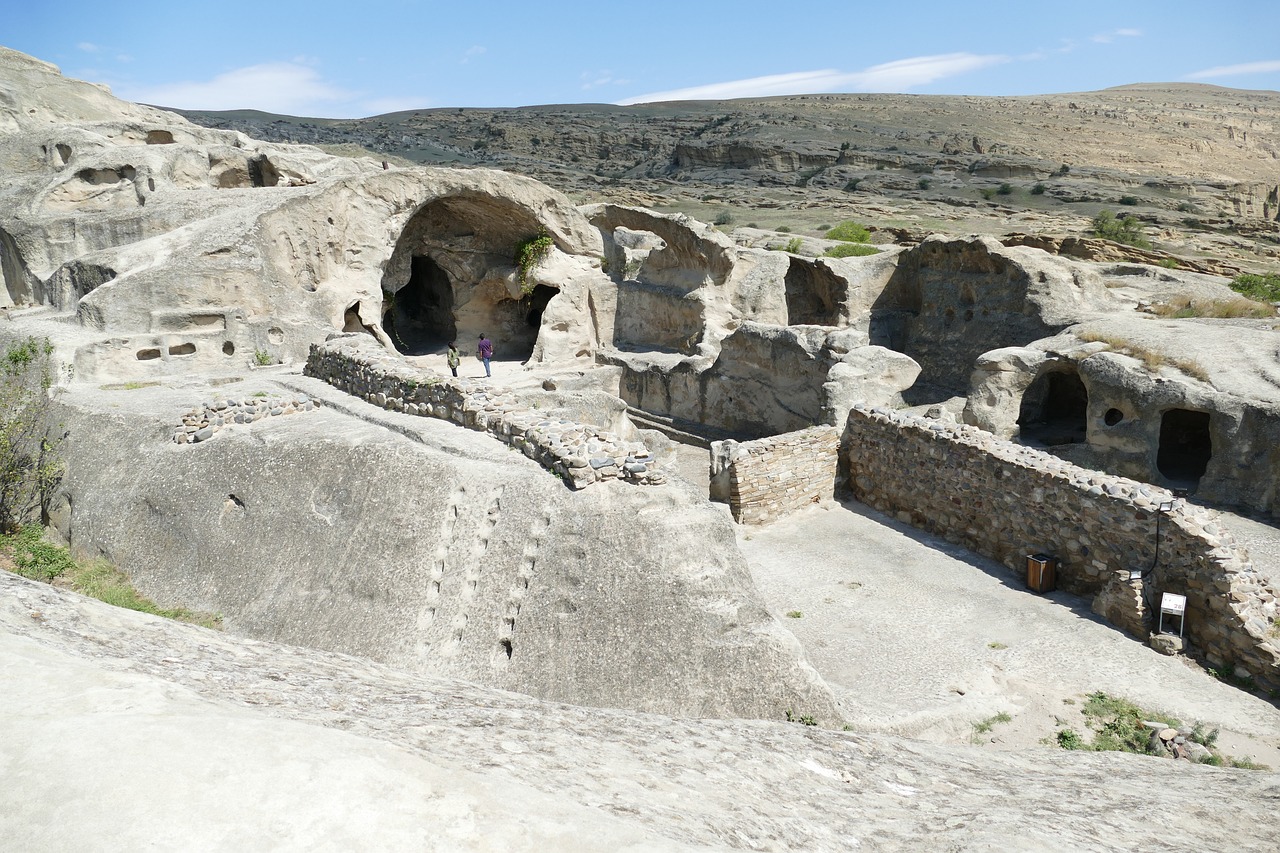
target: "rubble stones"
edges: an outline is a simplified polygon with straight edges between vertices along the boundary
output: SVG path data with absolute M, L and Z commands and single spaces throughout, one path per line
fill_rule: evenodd
M 192 444 L 206 441 L 226 426 L 248 424 L 269 417 L 312 411 L 318 406 L 318 401 L 314 401 L 304 394 L 292 397 L 272 396 L 235 399 L 221 398 L 203 403 L 185 413 L 180 424 L 175 431 L 174 440 L 180 444 Z

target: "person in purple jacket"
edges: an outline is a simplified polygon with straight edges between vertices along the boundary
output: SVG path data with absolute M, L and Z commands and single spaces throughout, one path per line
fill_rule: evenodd
M 484 363 L 487 378 L 491 376 L 490 367 L 490 361 L 493 355 L 493 344 L 483 333 L 479 337 L 477 355 Z

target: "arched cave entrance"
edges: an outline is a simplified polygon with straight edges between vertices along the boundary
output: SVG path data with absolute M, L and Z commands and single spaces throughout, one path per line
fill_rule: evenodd
M 1203 475 L 1212 456 L 1212 441 L 1210 431 L 1211 417 L 1209 413 L 1179 409 L 1171 409 L 1163 412 L 1156 462 L 1157 470 L 1166 478 L 1176 484 L 1194 489 Z
M 466 191 L 427 202 L 406 221 L 384 272 L 382 286 L 384 300 L 383 327 L 398 349 L 408 355 L 442 352 L 449 341 L 456 341 L 463 354 L 474 354 L 477 337 L 484 333 L 494 342 L 496 360 L 527 360 L 535 350 L 543 312 L 559 290 L 542 286 L 523 296 L 512 288 L 514 247 L 522 240 L 538 233 L 543 226 L 530 210 L 506 198 L 477 191 Z
M 447 272 L 428 256 L 414 255 L 411 260 L 409 282 L 394 294 L 384 320 L 385 329 L 400 351 L 410 356 L 436 351 L 456 338 L 457 331 L 454 313 L 454 296 L 452 282 Z
M 1087 427 L 1088 392 L 1076 371 L 1054 371 L 1040 375 L 1027 389 L 1022 398 L 1018 421 L 1020 438 L 1023 443 L 1050 446 L 1083 443 L 1086 437 Z

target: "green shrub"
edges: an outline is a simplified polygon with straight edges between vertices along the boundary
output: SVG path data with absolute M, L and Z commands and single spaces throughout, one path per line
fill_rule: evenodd
M 1195 213 L 1199 212 L 1195 205 L 1189 202 L 1186 201 L 1178 203 L 1176 210 L 1179 212 L 1188 213 Z
M 1130 195 L 1126 195 L 1118 198 L 1118 204 L 1126 206 L 1138 206 L 1139 200 L 1136 196 Z
M 1059 169 L 1052 173 L 1051 177 L 1059 177 L 1066 176 L 1070 171 L 1070 166 L 1064 163 L 1059 168 Z
M 49 582 L 57 578 L 76 591 L 112 605 L 213 628 L 219 627 L 222 618 L 214 614 L 192 611 L 185 608 L 163 608 L 138 593 L 124 573 L 102 560 L 76 561 L 65 547 L 46 542 L 42 537 L 43 531 L 38 525 L 27 525 L 12 535 L 0 536 L 0 552 L 9 555 L 18 574 L 33 580 Z
M 930 179 L 922 177 L 918 180 L 917 184 L 919 189 L 923 190 L 927 190 L 931 188 L 931 183 Z
M 5 550 L 11 552 L 16 574 L 35 580 L 48 582 L 62 575 L 75 565 L 66 549 L 44 541 L 42 537 L 42 529 L 36 525 L 23 526 L 16 534 L 5 538 Z
M 844 243 L 827 249 L 823 256 L 837 258 L 868 256 L 880 253 L 880 250 L 868 244 L 850 243 Z
M 1044 183 L 1037 183 L 1031 188 L 1030 193 L 1033 195 L 1041 195 L 1045 193 L 1047 188 Z
M 1056 739 L 1059 747 L 1069 750 L 1086 750 L 1088 747 L 1083 739 L 1080 735 L 1071 729 L 1062 729 L 1057 734 Z
M 1168 269 L 1178 269 L 1180 265 L 1179 261 L 1175 258 L 1171 257 L 1167 257 L 1160 260 L 1158 265 L 1163 268 Z
M 717 215 L 714 220 L 713 224 L 717 226 L 731 224 L 734 220 L 733 216 L 729 211 L 724 211 Z
M 1238 275 L 1230 284 L 1231 289 L 1251 299 L 1264 302 L 1273 302 L 1280 301 L 1280 274 L 1271 273 L 1266 275 L 1246 274 Z
M 49 340 L 29 337 L 9 346 L 0 361 L 0 533 L 14 533 L 45 503 L 61 476 L 63 467 L 57 456 L 58 440 L 50 430 L 51 399 L 49 394 L 54 382 L 53 346 Z
M 853 221 L 845 221 L 826 232 L 825 237 L 829 239 L 857 243 L 868 243 L 871 238 L 870 232 L 863 226 Z
M 1007 183 L 1002 183 L 996 191 L 999 195 L 1006 196 L 1010 195 L 1015 191 L 1011 184 Z
M 847 181 L 843 188 L 845 192 L 853 192 L 857 190 L 862 180 L 860 177 Z
M 1145 249 L 1151 247 L 1138 220 L 1129 213 L 1118 219 L 1112 211 L 1104 209 L 1092 220 L 1092 229 L 1094 234 L 1101 238 Z
M 784 248 L 784 251 L 789 253 L 796 254 L 800 253 L 804 241 L 798 237 L 788 241 Z
M 533 284 L 529 279 L 529 274 L 533 269 L 550 251 L 554 244 L 552 239 L 546 232 L 542 232 L 537 235 L 520 241 L 517 245 L 514 252 L 514 262 L 518 269 L 518 278 L 522 293 L 527 295 L 533 291 Z
M 991 200 L 996 194 L 996 190 L 993 188 L 982 188 L 980 192 L 984 200 Z
M 776 233 L 791 233 L 793 229 L 789 226 L 785 225 L 781 225 L 774 229 Z
M 255 349 L 254 356 L 254 363 L 259 366 L 267 366 L 274 363 L 274 359 L 268 350 L 259 349 Z

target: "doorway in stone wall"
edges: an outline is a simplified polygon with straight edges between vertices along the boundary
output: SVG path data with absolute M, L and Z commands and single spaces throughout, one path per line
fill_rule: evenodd
M 1210 413 L 1181 409 L 1171 409 L 1163 412 L 1156 462 L 1157 470 L 1176 487 L 1194 489 L 1205 472 L 1212 455 L 1212 441 L 1210 432 L 1211 418 Z
M 1082 443 L 1086 440 L 1087 426 L 1088 392 L 1078 374 L 1073 370 L 1048 372 L 1036 378 L 1027 389 L 1022 398 L 1018 422 L 1020 441 L 1025 444 L 1049 447 Z
M 384 319 L 384 327 L 397 348 L 406 355 L 417 355 L 437 351 L 457 337 L 453 284 L 447 272 L 429 256 L 415 255 L 411 260 L 411 273 L 408 283 L 393 294 Z

